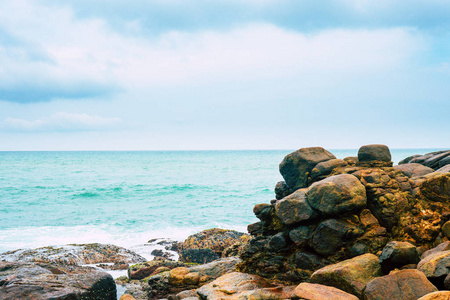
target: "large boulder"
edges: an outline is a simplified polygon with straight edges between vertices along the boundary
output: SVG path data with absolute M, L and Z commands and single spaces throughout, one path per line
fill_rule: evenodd
M 403 164 L 395 166 L 393 168 L 401 172 L 405 175 L 411 178 L 412 177 L 416 177 L 425 175 L 433 172 L 435 171 L 431 168 L 427 167 L 417 163 L 411 163 L 407 164 Z
M 384 299 L 395 300 L 415 300 L 427 294 L 437 291 L 437 288 L 429 281 L 427 279 L 423 273 L 417 270 L 412 269 L 402 270 L 380 277 L 374 279 L 367 284 L 364 293 L 364 300 L 380 300 Z
M 391 160 L 391 154 L 389 149 L 386 145 L 376 144 L 373 144 L 369 145 L 361 146 L 358 152 L 358 158 L 359 162 L 366 162 L 375 161 L 390 162 Z
M 349 212 L 361 210 L 365 206 L 367 201 L 365 188 L 355 176 L 348 174 L 341 174 L 332 176 L 311 185 L 307 193 L 307 199 L 310 205 L 316 210 L 325 215 L 331 216 Z
M 236 272 L 232 272 L 218 278 L 212 282 L 203 286 L 197 290 L 198 295 L 203 299 L 211 300 L 220 299 L 226 300 L 227 299 L 283 299 L 290 298 L 293 292 L 294 287 L 278 287 L 272 284 L 260 276 Z
M 406 242 L 392 241 L 387 244 L 383 250 L 379 258 L 381 266 L 384 272 L 387 273 L 391 270 L 410 264 L 416 264 L 420 261 L 420 257 L 416 247 L 410 243 Z
M 345 292 L 336 288 L 324 285 L 308 283 L 304 282 L 299 284 L 295 289 L 293 294 L 292 299 L 317 300 L 358 300 L 358 297 L 351 294 Z
M 276 202 L 275 206 L 275 210 L 277 215 L 282 222 L 286 225 L 291 225 L 303 222 L 314 218 L 318 215 L 311 207 L 306 198 L 306 193 L 307 189 L 301 189 L 296 191 L 292 194 Z
M 302 148 L 286 156 L 281 163 L 279 167 L 281 175 L 282 175 L 290 189 L 295 190 L 307 187 L 310 180 L 310 174 L 312 170 L 318 163 L 336 158 L 333 154 L 321 147 L 311 147 L 309 148 Z
M 345 260 L 337 264 L 329 265 L 318 270 L 311 275 L 311 282 L 335 287 L 349 293 L 361 298 L 364 289 L 369 282 L 375 278 L 383 275 L 377 256 L 372 254 L 365 254 L 351 259 Z
M 0 299 L 69 299 L 116 300 L 116 286 L 112 276 L 107 273 L 103 272 L 87 267 L 72 266 L 70 270 L 66 269 L 61 269 L 58 265 L 50 263 L 10 262 L 0 262 Z

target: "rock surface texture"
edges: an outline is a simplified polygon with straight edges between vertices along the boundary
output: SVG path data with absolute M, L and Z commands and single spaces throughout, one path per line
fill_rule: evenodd
M 115 283 L 111 275 L 88 267 L 80 267 L 72 266 L 70 270 L 59 268 L 56 264 L 44 263 L 18 262 L 0 262 L 0 299 L 62 299 L 79 300 L 83 299 L 102 300 L 115 300 L 117 296 Z
M 418 261 L 419 249 L 429 249 L 447 240 L 450 235 L 450 200 L 450 173 L 434 171 L 445 166 L 450 158 L 450 151 L 443 151 L 407 158 L 401 166 L 392 167 L 391 155 L 388 147 L 383 145 L 367 145 L 360 148 L 357 157 L 350 157 L 340 160 L 322 147 L 303 148 L 286 156 L 280 165 L 280 172 L 285 180 L 276 185 L 276 199 L 267 203 L 255 205 L 254 213 L 260 221 L 247 227 L 253 237 L 244 247 L 240 255 L 243 262 L 237 265 L 237 271 L 255 274 L 290 284 L 309 281 L 312 274 L 325 266 L 366 254 L 382 254 L 381 263 L 385 272 L 398 268 L 412 268 Z M 422 261 L 418 267 L 439 276 L 447 276 L 440 269 Z M 394 240 L 397 244 L 384 247 Z M 446 264 L 441 261 L 438 266 Z

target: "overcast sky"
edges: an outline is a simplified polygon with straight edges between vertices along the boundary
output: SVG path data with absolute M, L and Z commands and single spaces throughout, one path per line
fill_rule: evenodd
M 450 148 L 450 1 L 444 0 L 366 0 L 317 1 L 251 0 L 116 0 L 104 1 L 82 0 L 65 1 L 25 0 L 0 0 L 0 150 L 93 150 L 292 149 L 311 146 L 323 146 L 327 148 L 354 148 L 371 143 L 382 143 L 394 148 Z

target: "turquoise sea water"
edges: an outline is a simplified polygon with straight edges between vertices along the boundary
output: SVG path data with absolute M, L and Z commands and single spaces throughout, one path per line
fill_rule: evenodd
M 180 240 L 197 231 L 216 226 L 245 231 L 248 224 L 257 221 L 252 212 L 253 206 L 258 203 L 268 202 L 275 197 L 273 189 L 277 181 L 283 180 L 277 169 L 284 156 L 293 150 L 263 150 L 259 151 L 161 151 L 107 152 L 0 152 L 0 252 L 19 248 L 72 243 L 92 242 L 111 243 L 128 247 L 143 243 L 151 238 L 164 237 Z M 424 154 L 438 149 L 391 149 L 394 163 L 412 154 Z M 358 154 L 355 150 L 330 150 L 339 158 Z

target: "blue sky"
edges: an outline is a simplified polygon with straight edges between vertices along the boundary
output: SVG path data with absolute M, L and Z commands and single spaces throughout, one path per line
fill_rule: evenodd
M 356 148 L 364 144 L 383 143 L 393 148 L 450 148 L 450 1 L 316 1 L 232 0 L 224 1 L 138 0 L 131 3 L 123 0 L 99 1 L 78 0 L 74 1 L 13 0 L 0 2 L 0 150 L 104 150 L 215 149 L 290 149 L 312 146 L 323 146 L 329 148 Z

